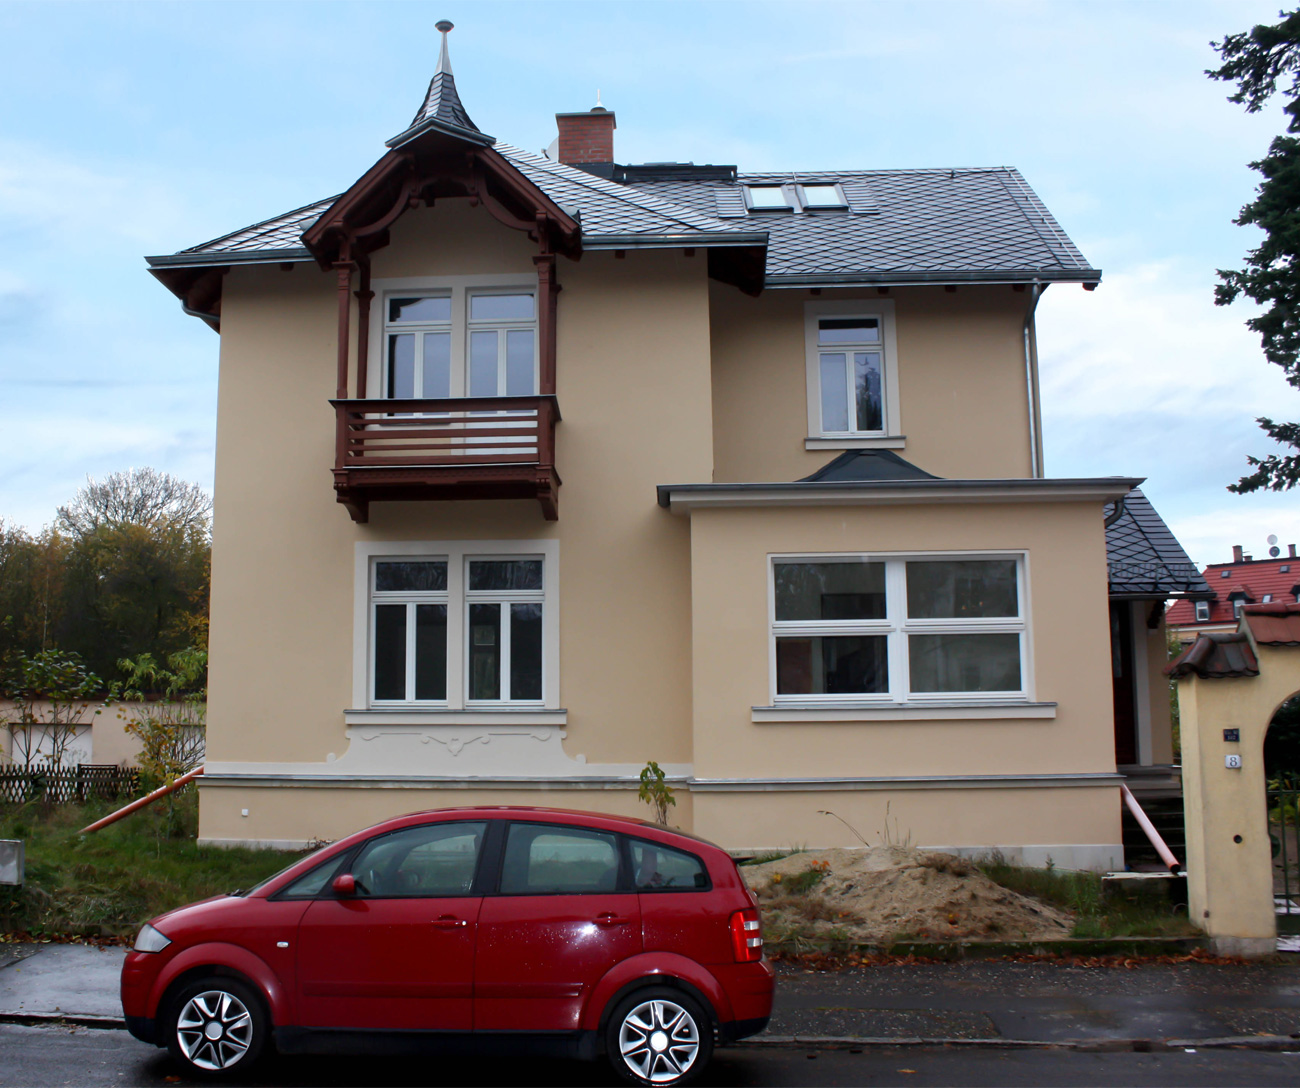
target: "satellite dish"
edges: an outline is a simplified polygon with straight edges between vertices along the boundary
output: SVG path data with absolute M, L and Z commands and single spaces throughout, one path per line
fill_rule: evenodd
M 1275 534 L 1271 534 L 1266 538 L 1269 545 L 1276 545 L 1278 542 L 1278 538 Z
M 1275 545 L 1269 548 L 1269 553 L 1270 557 L 1277 558 L 1280 554 L 1280 548 Z

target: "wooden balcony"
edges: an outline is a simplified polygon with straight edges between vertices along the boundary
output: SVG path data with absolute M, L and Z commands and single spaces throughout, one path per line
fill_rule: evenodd
M 332 399 L 336 414 L 336 458 L 333 473 L 337 500 L 346 506 L 355 522 L 367 522 L 371 501 L 427 501 L 534 498 L 539 502 L 546 520 L 556 520 L 559 481 L 554 462 L 554 427 L 561 417 L 554 394 L 536 396 L 402 400 L 390 399 Z

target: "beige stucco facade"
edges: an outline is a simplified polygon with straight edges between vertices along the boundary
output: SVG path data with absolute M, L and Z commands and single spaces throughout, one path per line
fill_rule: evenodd
M 207 841 L 297 843 L 336 836 L 399 811 L 459 803 L 542 804 L 649 815 L 636 798 L 636 774 L 648 759 L 662 764 L 678 791 L 673 821 L 736 850 L 859 843 L 853 831 L 820 811 L 832 811 L 872 842 L 889 836 L 976 853 L 995 848 L 1036 863 L 1109 868 L 1122 863 L 1110 703 L 1102 491 L 1022 490 L 954 499 L 670 510 L 657 503 L 657 485 L 792 482 L 827 464 L 841 449 L 809 446 L 806 303 L 880 301 L 881 291 L 767 291 L 755 299 L 709 278 L 705 251 L 664 248 L 560 258 L 557 351 L 559 520 L 547 522 L 533 500 L 374 502 L 367 523 L 354 523 L 333 495 L 336 318 L 334 276 L 311 265 L 235 267 L 225 274 L 222 299 L 207 771 L 201 787 L 201 837 Z M 838 720 L 773 711 L 769 603 L 772 554 L 1012 555 L 1024 573 L 1024 695 L 1011 707 L 957 702 L 940 710 L 840 708 Z M 544 707 L 381 711 L 367 705 L 368 558 L 383 554 L 539 553 L 552 565 L 546 608 L 556 622 Z M 1029 296 L 1006 286 L 900 288 L 889 293 L 898 434 L 885 446 L 935 476 L 1016 481 L 1031 477 L 1031 412 L 1023 344 Z M 374 287 L 471 277 L 518 287 L 536 283 L 531 243 L 461 199 L 406 214 L 373 258 Z M 380 365 L 372 354 L 369 393 L 377 397 Z

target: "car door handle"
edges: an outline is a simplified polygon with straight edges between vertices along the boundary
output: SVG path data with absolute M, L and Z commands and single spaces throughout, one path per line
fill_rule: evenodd
M 438 928 L 447 928 L 445 929 L 464 927 L 469 923 L 465 920 L 459 919 L 451 915 L 445 915 L 432 920 L 431 925 Z
M 632 922 L 632 918 L 618 916 L 612 912 L 607 911 L 598 915 L 595 920 L 596 924 L 602 927 L 611 927 L 628 924 Z

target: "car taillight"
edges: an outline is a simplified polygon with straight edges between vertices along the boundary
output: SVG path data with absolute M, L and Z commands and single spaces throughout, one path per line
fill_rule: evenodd
M 763 953 L 763 945 L 758 910 L 747 909 L 734 912 L 730 919 L 730 927 L 734 957 L 737 962 L 751 962 L 761 960 Z

